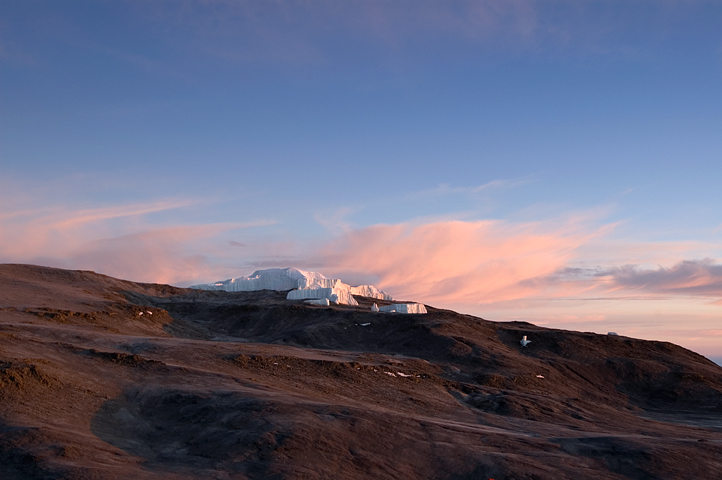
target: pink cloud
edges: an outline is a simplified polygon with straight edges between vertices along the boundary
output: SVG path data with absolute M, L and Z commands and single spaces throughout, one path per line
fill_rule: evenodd
M 76 209 L 60 206 L 50 206 L 18 210 L 9 210 L 0 213 L 0 258 L 7 260 L 20 259 L 33 255 L 63 256 L 92 240 L 113 236 L 116 231 L 120 230 L 120 235 L 127 234 L 128 230 L 142 231 L 146 228 L 142 221 L 144 215 L 186 207 L 195 203 L 189 200 L 169 199 L 162 199 L 143 203 L 86 209 Z
M 224 265 L 218 265 L 216 237 L 223 232 L 267 224 L 264 222 L 243 225 L 228 223 L 152 228 L 142 232 L 84 241 L 75 238 L 74 248 L 53 255 L 40 250 L 28 250 L 19 261 L 71 269 L 86 269 L 116 277 L 134 281 L 183 285 L 195 283 L 211 278 L 215 279 L 229 268 Z
M 575 256 L 575 251 L 593 237 L 601 234 L 601 230 L 589 230 L 575 222 L 554 228 L 538 223 L 515 224 L 499 221 L 446 221 L 422 224 L 377 225 L 347 233 L 325 247 L 317 258 L 309 260 L 333 275 L 372 280 L 381 288 L 388 290 L 397 298 L 415 299 L 428 302 L 476 304 L 483 304 L 527 297 L 542 291 L 547 287 L 534 279 L 549 277 L 567 265 Z
M 115 206 L 102 208 L 87 209 L 71 212 L 73 213 L 52 223 L 58 229 L 72 228 L 91 223 L 120 218 L 129 217 L 133 217 L 190 206 L 196 202 L 187 200 L 162 199 L 150 202 L 137 204 Z
M 705 330 L 698 332 L 703 336 L 722 336 L 722 329 L 715 329 L 711 330 Z
M 174 284 L 182 283 L 194 279 L 206 277 L 215 273 L 213 267 L 208 264 L 206 256 L 192 251 L 199 240 L 209 238 L 226 229 L 224 225 L 203 225 L 163 228 L 155 229 L 139 233 L 91 241 L 83 244 L 81 248 L 60 259 L 45 259 L 52 263 L 62 263 L 69 268 L 93 270 L 116 277 L 135 281 Z
M 230 222 L 195 225 L 166 225 L 149 222 L 147 216 L 196 205 L 200 202 L 184 199 L 159 199 L 145 202 L 84 209 L 74 209 L 63 205 L 32 207 L 43 203 L 35 198 L 30 201 L 5 204 L 6 208 L 0 211 L 0 262 L 33 263 L 63 268 L 92 270 L 113 276 L 136 281 L 183 284 L 216 276 L 222 269 L 218 267 L 217 258 L 208 260 L 214 255 L 222 257 L 226 253 L 218 244 L 229 245 L 227 241 L 217 238 L 226 232 L 271 224 L 272 222 L 263 220 L 245 223 Z

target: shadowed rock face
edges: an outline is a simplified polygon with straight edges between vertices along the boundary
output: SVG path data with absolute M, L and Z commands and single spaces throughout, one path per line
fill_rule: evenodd
M 235 292 L 200 291 L 122 281 L 96 274 L 22 265 L 0 265 L 0 478 L 196 479 L 406 478 L 471 479 L 579 479 L 722 478 L 722 368 L 699 355 L 669 343 L 541 328 L 527 323 L 498 323 L 429 307 L 426 316 L 370 312 L 372 302 L 384 306 L 390 301 L 357 297 L 359 306 L 315 306 L 286 300 L 286 291 Z M 525 334 L 533 342 L 523 349 L 518 341 Z

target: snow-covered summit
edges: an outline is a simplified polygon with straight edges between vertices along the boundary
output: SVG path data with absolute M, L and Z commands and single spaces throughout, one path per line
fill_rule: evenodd
M 293 300 L 300 299 L 317 299 L 326 298 L 335 303 L 351 305 L 358 305 L 352 295 L 357 295 L 386 300 L 392 300 L 391 296 L 371 285 L 351 286 L 344 283 L 339 279 L 330 279 L 319 273 L 305 271 L 294 268 L 271 268 L 273 269 L 258 270 L 249 276 L 239 277 L 213 283 L 194 285 L 189 288 L 207 290 L 219 290 L 231 292 L 264 290 L 263 289 L 282 291 L 291 290 L 286 298 Z
M 270 269 L 258 270 L 254 272 L 249 276 L 243 276 L 207 284 L 192 285 L 190 288 L 194 289 L 211 290 L 219 290 L 231 292 L 245 291 L 270 290 L 283 291 L 299 288 L 300 283 L 312 283 L 316 280 L 329 280 L 320 273 L 303 271 L 295 268 L 272 268 Z

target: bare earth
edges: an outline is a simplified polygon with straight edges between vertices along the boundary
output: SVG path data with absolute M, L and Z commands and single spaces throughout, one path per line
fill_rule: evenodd
M 126 282 L 90 272 L 21 265 L 0 265 L 0 479 L 379 479 L 722 479 L 722 368 L 699 355 L 669 343 L 542 328 L 524 322 L 500 323 L 429 307 L 427 316 L 370 313 L 371 300 L 358 297 L 360 307 L 318 307 L 285 300 L 285 292 L 226 293 L 188 290 L 162 285 Z M 533 341 L 526 349 L 518 344 L 523 334 Z

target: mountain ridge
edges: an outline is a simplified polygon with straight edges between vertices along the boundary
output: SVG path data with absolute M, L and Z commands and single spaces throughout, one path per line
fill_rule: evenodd
M 264 291 L 234 293 L 196 290 L 120 280 L 91 272 L 0 264 L 0 472 L 7 478 L 455 478 L 579 478 L 580 472 L 602 478 L 714 478 L 722 475 L 717 458 L 722 452 L 722 368 L 700 355 L 673 344 L 541 327 L 522 322 L 495 322 L 429 306 L 427 315 L 370 312 L 370 304 L 384 301 L 356 296 L 359 306 L 315 306 L 285 299 L 286 292 Z M 533 342 L 526 349 L 518 343 L 524 334 Z

